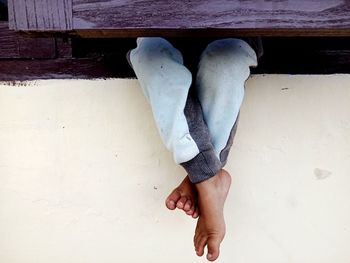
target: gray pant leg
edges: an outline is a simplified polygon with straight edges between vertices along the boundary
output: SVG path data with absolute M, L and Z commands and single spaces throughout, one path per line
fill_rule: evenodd
M 199 149 L 201 152 L 188 162 L 180 163 L 188 173 L 190 178 L 191 182 L 196 183 L 203 181 L 213 176 L 222 168 L 222 164 L 215 154 L 215 150 L 212 143 L 210 134 L 207 126 L 204 120 L 201 106 L 196 93 L 195 94 L 195 89 L 191 89 L 188 96 L 185 108 L 185 115 L 189 126 L 189 130 Z
M 230 133 L 230 135 L 226 145 L 221 151 L 220 154 L 220 160 L 223 168 L 226 165 L 229 153 L 231 149 L 236 133 L 239 120 L 239 114 L 234 125 Z

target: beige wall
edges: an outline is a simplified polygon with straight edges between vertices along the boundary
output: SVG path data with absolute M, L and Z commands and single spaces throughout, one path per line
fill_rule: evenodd
M 169 212 L 163 205 L 165 196 L 185 175 L 182 169 L 176 166 L 160 141 L 151 116 L 151 112 L 135 80 L 75 81 L 61 81 L 53 80 L 26 83 L 14 86 L 0 83 L 0 263 L 34 263 L 181 262 L 205 262 L 195 256 L 192 239 L 195 221 L 178 212 Z M 242 109 L 239 128 L 227 168 L 233 175 L 233 183 L 226 206 L 227 232 L 219 262 L 252 263 L 323 263 L 350 263 L 350 75 L 312 76 L 261 75 L 252 77 L 248 82 L 247 93 Z

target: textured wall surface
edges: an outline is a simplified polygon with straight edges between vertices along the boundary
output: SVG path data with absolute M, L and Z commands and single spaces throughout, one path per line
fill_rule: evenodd
M 186 174 L 173 163 L 170 154 L 161 143 L 148 106 L 135 80 L 71 81 L 54 81 L 0 84 L 0 263 L 45 263 L 186 262 L 205 262 L 196 258 L 192 243 L 195 221 L 178 212 L 168 211 L 164 205 L 165 196 Z M 233 184 L 226 205 L 227 232 L 219 262 L 253 263 L 348 263 L 350 259 L 350 176 L 350 75 L 313 76 L 257 75 L 249 79 L 237 134 L 227 167 L 233 177 Z

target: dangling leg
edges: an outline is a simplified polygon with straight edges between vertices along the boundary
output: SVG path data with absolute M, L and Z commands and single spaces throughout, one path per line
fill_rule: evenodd
M 233 136 L 231 134 L 237 120 L 244 95 L 244 85 L 250 74 L 250 66 L 257 66 L 257 59 L 254 51 L 245 41 L 238 39 L 223 39 L 212 42 L 204 51 L 201 56 L 196 82 L 197 93 L 203 109 L 204 117 L 212 138 L 217 157 L 223 162 L 226 163 L 227 152 L 223 152 L 228 148 L 228 143 L 232 143 Z
M 208 45 L 201 57 L 198 70 L 196 82 L 196 90 L 203 110 L 204 118 L 207 124 L 215 150 L 216 155 L 224 165 L 226 162 L 229 150 L 231 146 L 236 128 L 239 111 L 244 95 L 244 85 L 250 73 L 249 66 L 256 66 L 257 62 L 255 51 L 246 42 L 236 39 L 224 39 L 215 41 Z M 229 190 L 231 181 L 231 177 L 223 168 L 217 175 L 196 185 L 199 195 L 199 207 L 201 214 L 197 224 L 195 236 L 194 240 L 196 249 L 198 255 L 203 255 L 204 247 L 208 246 L 208 260 L 216 260 L 219 255 L 219 248 L 225 234 L 225 225 L 223 212 L 225 200 Z
M 137 48 L 130 52 L 130 61 L 146 97 L 151 105 L 155 121 L 163 141 L 167 148 L 172 151 L 175 162 L 182 165 L 188 173 L 189 178 L 184 180 L 182 184 L 168 198 L 166 204 L 169 209 L 174 209 L 176 205 L 190 214 L 195 217 L 196 213 L 194 209 L 193 191 L 189 190 L 194 188 L 189 182 L 197 183 L 207 179 L 215 175 L 221 168 L 221 161 L 216 157 L 214 148 L 211 141 L 209 132 L 204 122 L 200 104 L 188 94 L 192 80 L 191 73 L 187 70 L 183 64 L 183 60 L 180 52 L 172 46 L 169 42 L 162 38 L 139 38 L 137 41 Z

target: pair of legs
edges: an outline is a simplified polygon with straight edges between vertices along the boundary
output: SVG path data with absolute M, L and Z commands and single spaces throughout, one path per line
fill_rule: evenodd
M 213 261 L 219 256 L 219 248 L 225 234 L 225 225 L 223 213 L 224 204 L 230 187 L 231 177 L 223 168 L 226 162 L 236 129 L 239 111 L 244 95 L 244 85 L 250 73 L 250 67 L 257 65 L 256 53 L 245 41 L 237 39 L 224 39 L 212 41 L 202 53 L 195 78 L 189 70 L 184 66 L 182 54 L 164 38 L 138 38 L 136 48 L 129 53 L 129 61 L 134 70 L 144 94 L 151 106 L 155 121 L 163 141 L 167 148 L 172 151 L 175 162 L 183 166 L 188 175 L 180 185 L 170 195 L 166 201 L 166 206 L 170 209 L 180 208 L 194 218 L 199 217 L 195 232 L 194 242 L 197 254 L 202 257 L 204 250 L 204 246 L 208 247 L 207 259 Z

